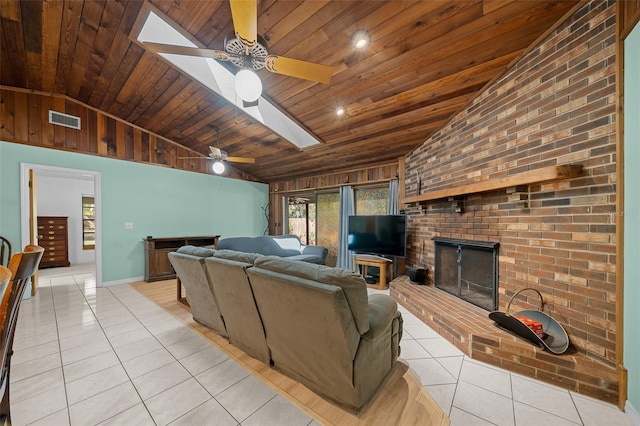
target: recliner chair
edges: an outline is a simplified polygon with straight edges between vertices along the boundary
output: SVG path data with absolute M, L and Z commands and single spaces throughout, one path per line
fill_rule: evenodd
M 183 246 L 176 251 L 168 253 L 169 260 L 181 281 L 186 293 L 186 298 L 191 308 L 191 312 L 194 320 L 212 329 L 217 333 L 227 338 L 227 333 L 217 300 L 213 290 L 209 283 L 204 266 L 205 258 L 213 255 L 216 250 L 192 246 Z

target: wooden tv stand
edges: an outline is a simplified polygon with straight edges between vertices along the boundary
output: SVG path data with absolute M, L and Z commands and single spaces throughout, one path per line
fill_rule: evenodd
M 144 239 L 145 243 L 145 272 L 144 281 L 149 282 L 176 278 L 176 274 L 171 265 L 167 256 L 169 252 L 175 251 L 179 248 L 185 245 L 202 246 L 210 246 L 217 247 L 219 235 L 213 236 L 191 236 L 181 237 L 159 238 L 148 237 Z
M 354 258 L 354 272 L 358 272 L 358 267 L 362 265 L 362 274 L 365 278 L 367 274 L 367 267 L 370 266 L 378 267 L 380 271 L 379 283 L 367 286 L 382 290 L 387 289 L 387 267 L 390 266 L 389 281 L 393 280 L 393 260 L 378 256 L 372 255 L 356 255 Z

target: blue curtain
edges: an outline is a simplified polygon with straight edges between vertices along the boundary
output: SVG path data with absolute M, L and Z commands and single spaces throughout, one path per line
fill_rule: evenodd
M 399 198 L 398 181 L 399 180 L 395 179 L 390 181 L 389 186 L 389 198 L 390 196 L 389 203 L 388 214 L 395 215 L 399 214 Z
M 336 265 L 337 268 L 341 268 L 353 270 L 353 257 L 348 250 L 348 216 L 354 214 L 354 192 L 352 186 L 341 186 L 339 193 L 340 197 L 339 212 L 339 223 L 338 246 L 338 255 Z

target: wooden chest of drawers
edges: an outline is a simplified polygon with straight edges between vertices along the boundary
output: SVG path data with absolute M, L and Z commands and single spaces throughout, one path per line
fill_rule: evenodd
M 37 224 L 38 230 L 38 244 L 44 248 L 45 252 L 40 264 L 40 268 L 55 267 L 66 267 L 70 266 L 68 251 L 68 218 L 59 216 L 38 216 Z

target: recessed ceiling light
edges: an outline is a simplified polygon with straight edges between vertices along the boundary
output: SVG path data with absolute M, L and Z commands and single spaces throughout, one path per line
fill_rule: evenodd
M 336 114 L 337 116 L 341 116 L 344 115 L 345 111 L 346 110 L 342 107 L 338 107 L 336 110 Z
M 353 46 L 357 49 L 362 49 L 369 45 L 370 41 L 370 37 L 369 33 L 365 30 L 357 30 L 352 36 L 352 37 L 351 41 Z

